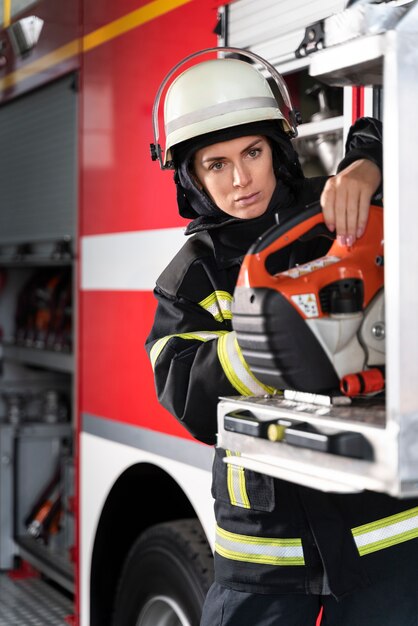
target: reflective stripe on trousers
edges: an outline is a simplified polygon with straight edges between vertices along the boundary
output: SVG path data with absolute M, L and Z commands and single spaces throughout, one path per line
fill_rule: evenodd
M 303 553 L 302 540 L 298 538 L 268 538 L 232 533 L 217 526 L 215 551 L 224 558 L 243 562 L 264 564 L 276 566 L 301 565 L 305 564 Z M 360 557 L 410 540 L 418 537 L 418 507 L 351 529 Z
M 250 509 L 251 507 L 246 487 L 245 473 L 245 469 L 228 463 L 227 466 L 227 485 L 230 501 L 232 505 Z M 226 456 L 231 456 L 232 454 L 231 450 L 226 450 Z M 238 457 L 240 453 L 233 453 Z
M 360 555 L 362 556 L 418 537 L 418 507 L 405 511 L 352 529 L 353 536 Z
M 305 565 L 301 538 L 287 538 L 283 539 L 273 538 L 264 538 L 238 534 L 227 531 L 217 526 L 216 535 L 215 551 L 220 555 L 228 559 L 245 562 L 272 565 Z

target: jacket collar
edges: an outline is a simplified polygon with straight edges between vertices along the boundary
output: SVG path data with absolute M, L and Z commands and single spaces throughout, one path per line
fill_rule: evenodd
M 294 190 L 285 185 L 282 181 L 278 181 L 266 212 L 262 216 L 252 219 L 246 219 L 233 218 L 216 226 L 208 226 L 202 222 L 200 230 L 207 230 L 213 244 L 216 263 L 221 268 L 226 268 L 236 264 L 240 264 L 248 250 L 255 240 L 271 227 L 288 219 L 297 211 L 295 199 Z

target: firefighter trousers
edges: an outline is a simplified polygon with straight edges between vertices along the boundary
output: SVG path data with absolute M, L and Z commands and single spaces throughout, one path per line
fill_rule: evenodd
M 241 592 L 224 587 L 215 582 L 208 592 L 203 611 L 201 626 L 316 626 L 319 614 L 323 610 L 320 626 L 418 626 L 418 589 L 415 575 L 409 578 L 395 574 L 392 578 L 353 593 L 338 601 L 332 596 L 324 596 L 293 594 L 279 594 L 269 595 Z

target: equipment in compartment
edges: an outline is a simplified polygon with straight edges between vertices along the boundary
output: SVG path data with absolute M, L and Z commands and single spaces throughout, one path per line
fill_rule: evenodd
M 69 411 L 68 400 L 65 395 L 53 389 L 49 389 L 40 394 L 41 408 L 40 413 L 42 421 L 49 423 L 64 422 L 69 420 Z
M 20 426 L 15 435 L 15 517 L 14 530 L 17 544 L 24 558 L 68 588 L 71 587 L 72 565 L 72 550 L 74 539 L 73 513 L 69 510 L 68 501 L 73 493 L 73 488 L 68 479 L 70 469 L 73 465 L 72 448 L 72 430 L 70 424 L 53 424 L 27 423 Z
M 311 115 L 308 125 L 316 128 L 316 132 L 311 135 L 304 136 L 303 131 L 301 137 L 294 140 L 294 144 L 297 150 L 305 175 L 335 174 L 339 162 L 343 153 L 343 144 L 342 129 L 331 131 L 320 131 L 321 123 L 332 118 L 336 118 L 339 114 L 338 108 L 332 108 L 333 104 L 332 101 L 337 99 L 337 95 L 333 89 L 321 84 L 317 82 L 305 90 L 305 94 L 313 101 L 317 103 L 318 110 Z M 315 163 L 318 163 L 317 168 L 314 168 Z
M 53 550 L 58 549 L 66 555 L 69 562 L 73 561 L 74 541 L 73 504 L 74 490 L 73 486 L 74 476 L 74 459 L 67 454 L 58 460 L 56 468 L 39 492 L 24 520 L 24 525 L 29 536 Z
M 9 466 L 2 465 L 0 476 L 0 492 L 3 491 L 2 508 L 8 518 L 8 524 L 4 524 L 0 538 L 0 565 L 4 570 L 12 567 L 19 556 L 69 591 L 74 591 L 74 515 L 67 503 L 73 490 L 68 480 L 68 471 L 62 468 L 74 462 L 71 457 L 73 432 L 71 424 L 72 370 L 72 300 L 73 294 L 71 261 L 73 257 L 70 237 L 24 244 L 10 243 L 0 245 L 0 259 L 7 281 L 1 295 L 1 314 L 0 323 L 4 330 L 4 366 L 0 384 L 0 421 L 4 455 L 9 461 Z M 59 484 L 40 502 L 39 495 L 44 491 L 57 467 L 61 468 Z
M 70 417 L 70 409 L 68 397 L 64 392 L 51 388 L 37 392 L 20 390 L 1 391 L 0 396 L 4 403 L 5 408 L 4 421 L 16 425 L 27 422 L 50 423 L 48 424 L 67 422 Z
M 29 398 L 29 394 L 16 392 L 3 392 L 1 395 L 6 407 L 5 420 L 11 424 L 16 425 L 25 420 L 27 416 L 27 403 Z
M 15 320 L 15 341 L 17 345 L 68 352 L 72 350 L 72 295 L 71 272 L 69 268 L 54 269 L 48 268 L 36 271 L 25 284 L 18 297 Z
M 62 500 L 61 473 L 60 468 L 57 469 L 51 479 L 41 493 L 36 499 L 29 513 L 24 522 L 29 535 L 36 539 L 40 539 L 43 543 L 48 544 L 50 536 L 57 533 L 59 529 L 60 518 L 62 513 L 62 508 L 61 504 Z

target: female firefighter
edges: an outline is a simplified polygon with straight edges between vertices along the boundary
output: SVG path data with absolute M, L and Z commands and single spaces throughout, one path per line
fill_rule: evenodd
M 364 232 L 370 201 L 381 183 L 381 131 L 374 119 L 362 118 L 349 131 L 345 157 L 336 176 L 305 179 L 290 139 L 291 123 L 284 117 L 267 81 L 254 66 L 236 59 L 226 58 L 200 62 L 182 73 L 171 85 L 165 98 L 166 162 L 174 168 L 179 213 L 190 220 L 185 233 L 192 236 L 161 275 L 155 289 L 158 306 L 152 331 L 147 341 L 159 401 L 200 441 L 214 445 L 216 434 L 216 407 L 219 396 L 266 394 L 266 387 L 253 375 L 245 363 L 231 323 L 231 303 L 241 261 L 252 242 L 277 220 L 282 223 L 309 204 L 320 199 L 327 227 L 349 245 Z M 241 490 L 234 490 L 235 469 L 222 460 L 229 452 L 217 447 L 213 470 L 213 491 L 217 523 L 215 555 L 215 581 L 208 594 L 203 611 L 202 626 L 314 626 L 322 605 L 324 626 L 406 626 L 418 623 L 417 557 L 418 553 L 418 509 L 415 502 L 396 500 L 381 494 L 366 492 L 348 495 L 328 494 L 246 470 L 240 474 Z M 281 269 L 319 256 L 318 251 L 299 246 L 295 252 L 278 260 Z M 361 547 L 354 539 L 353 530 L 362 535 Z

